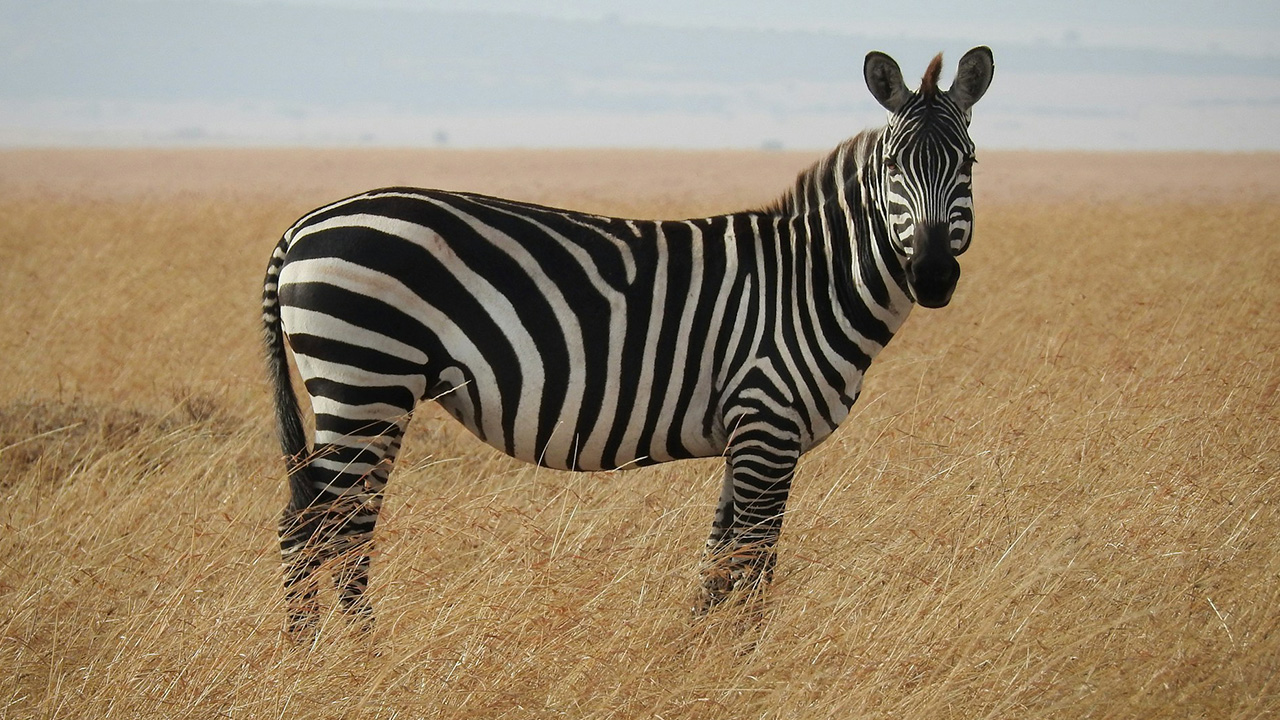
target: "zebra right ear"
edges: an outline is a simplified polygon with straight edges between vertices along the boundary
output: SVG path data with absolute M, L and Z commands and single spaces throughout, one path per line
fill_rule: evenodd
M 868 88 L 877 101 L 891 113 L 896 113 L 911 95 L 904 82 L 901 71 L 897 63 L 889 55 L 873 50 L 866 57 L 864 63 L 864 77 Z

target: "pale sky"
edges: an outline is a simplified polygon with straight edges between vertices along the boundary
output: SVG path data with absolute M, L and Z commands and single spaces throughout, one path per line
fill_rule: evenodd
M 826 147 L 884 118 L 861 82 L 861 58 L 871 49 L 890 52 L 913 80 L 937 50 L 946 55 L 945 83 L 961 53 L 977 43 L 992 46 L 998 70 L 988 95 L 975 109 L 973 138 L 988 147 L 1023 148 L 1280 150 L 1280 2 L 1175 0 L 1157 4 L 1091 0 L 988 3 L 718 0 L 594 0 L 40 0 L 0 0 L 0 146 L 65 145 L 362 145 L 716 147 Z
M 1159 4 L 1118 0 L 1036 0 L 958 3 L 953 0 L 926 0 L 907 3 L 853 2 L 846 0 L 804 0 L 784 3 L 773 0 L 649 0 L 643 3 L 621 0 L 279 0 L 301 5 L 337 5 L 361 8 L 391 7 L 529 14 L 592 20 L 612 17 L 628 21 L 680 27 L 701 26 L 737 28 L 821 31 L 948 39 L 960 36 L 983 36 L 986 43 L 1073 40 L 1082 44 L 1127 45 L 1175 50 L 1211 51 L 1219 48 L 1250 56 L 1276 56 L 1280 51 L 1280 3 L 1263 0 L 1166 0 Z M 205 0 L 168 0 L 172 2 L 201 2 Z

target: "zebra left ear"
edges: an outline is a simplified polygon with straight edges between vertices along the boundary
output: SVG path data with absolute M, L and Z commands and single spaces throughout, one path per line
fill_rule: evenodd
M 959 107 L 962 111 L 967 112 L 985 93 L 993 77 L 994 63 L 991 50 L 985 46 L 978 46 L 969 51 L 960 59 L 956 76 L 947 94 Z

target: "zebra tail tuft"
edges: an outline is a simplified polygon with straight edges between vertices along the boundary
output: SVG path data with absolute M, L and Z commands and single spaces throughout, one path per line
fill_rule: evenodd
M 274 391 L 278 435 L 287 464 L 291 509 L 300 512 L 313 504 L 319 493 L 311 479 L 307 458 L 309 451 L 306 434 L 297 397 L 292 386 L 278 296 L 279 278 L 291 237 L 287 233 L 280 241 L 271 257 L 264 282 L 263 305 L 264 342 L 267 353 L 268 368 Z

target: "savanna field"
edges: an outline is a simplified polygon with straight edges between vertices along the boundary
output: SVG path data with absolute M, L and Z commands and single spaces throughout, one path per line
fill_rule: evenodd
M 734 152 L 192 151 L 42 151 L 0 153 L 0 718 L 726 718 L 1258 718 L 1280 713 L 1280 155 L 981 153 L 975 179 L 976 235 L 950 308 L 917 311 L 869 371 L 861 400 L 839 433 L 801 461 L 782 536 L 776 582 L 756 612 L 729 607 L 697 620 L 688 612 L 721 475 L 718 461 L 690 461 L 623 473 L 571 474 L 539 469 L 499 456 L 431 406 L 414 417 L 380 523 L 372 589 L 380 624 L 366 638 L 333 617 L 313 646 L 285 641 L 275 522 L 286 495 L 258 337 L 264 265 L 282 230 L 308 209 L 361 189 L 400 184 L 471 190 L 609 214 L 680 218 L 756 207 L 771 201 L 819 154 Z

